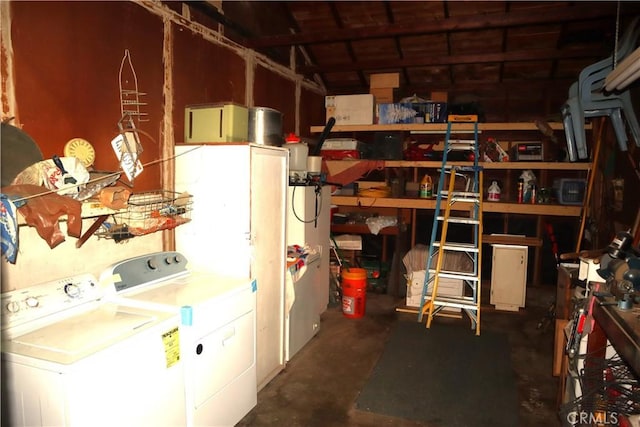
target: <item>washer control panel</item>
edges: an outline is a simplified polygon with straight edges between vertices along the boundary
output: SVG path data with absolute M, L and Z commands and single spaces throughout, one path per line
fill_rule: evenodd
M 113 265 L 101 275 L 101 283 L 113 283 L 115 288 L 115 292 L 121 292 L 133 289 L 138 286 L 144 286 L 162 281 L 188 273 L 187 267 L 187 260 L 181 253 L 174 251 L 164 251 L 144 255 L 137 257 L 127 259 Z
M 98 300 L 104 296 L 96 278 L 90 274 L 81 274 L 35 285 L 22 289 L 1 293 L 0 311 L 2 315 L 3 327 L 12 327 L 87 303 Z

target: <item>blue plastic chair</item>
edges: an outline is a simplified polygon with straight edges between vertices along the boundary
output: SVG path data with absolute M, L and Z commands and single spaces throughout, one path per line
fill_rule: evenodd
M 586 135 L 584 124 L 585 118 L 607 116 L 611 118 L 619 148 L 623 151 L 627 151 L 627 134 L 622 112 L 630 127 L 636 146 L 640 147 L 640 128 L 631 101 L 629 90 L 616 94 L 603 92 L 605 78 L 613 69 L 614 56 L 610 56 L 583 69 L 579 76 L 579 80 L 572 85 L 569 90 L 569 98 L 562 107 L 563 121 L 569 157 L 571 161 L 588 158 Z M 640 17 L 635 17 L 628 27 L 620 41 L 617 57 L 620 61 L 633 52 L 640 34 Z

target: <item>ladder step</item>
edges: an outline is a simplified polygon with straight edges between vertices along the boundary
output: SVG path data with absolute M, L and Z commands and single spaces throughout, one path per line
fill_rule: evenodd
M 439 169 L 441 172 L 443 168 L 446 173 L 451 173 L 452 171 L 459 172 L 478 172 L 483 171 L 483 165 L 474 166 L 476 165 L 455 165 L 445 164 Z M 464 176 L 468 176 L 467 174 L 459 173 L 457 175 Z
M 480 202 L 479 198 L 470 197 L 458 196 L 454 196 L 446 199 L 451 203 L 449 204 L 457 203 L 455 202 L 464 203 L 475 204 L 479 204 Z
M 462 197 L 477 200 L 479 200 L 480 194 L 477 192 L 459 191 L 456 191 L 452 192 L 451 197 Z M 442 190 L 441 193 L 444 196 L 450 197 L 448 190 Z
M 447 297 L 439 295 L 436 300 L 430 300 L 433 304 L 435 306 L 452 307 L 470 310 L 474 311 L 478 309 L 478 305 L 473 299 L 472 297 Z
M 437 276 L 441 278 L 445 278 L 458 279 L 468 281 L 478 282 L 479 280 L 476 274 L 473 272 L 466 273 L 464 272 L 446 271 L 442 270 Z M 435 269 L 429 269 L 429 273 L 435 277 Z
M 483 166 L 480 165 L 476 166 L 475 165 L 471 166 L 465 166 L 459 165 L 461 166 L 455 166 L 455 169 L 458 171 L 469 172 L 478 172 L 483 171 Z
M 446 309 L 446 306 L 438 306 L 434 307 L 432 315 L 433 316 L 452 317 Z M 478 315 L 479 311 L 475 309 L 462 308 L 474 323 L 478 321 Z
M 474 151 L 476 145 L 475 140 L 464 140 L 457 139 L 453 140 L 448 140 L 448 151 Z
M 452 223 L 461 224 L 480 224 L 480 220 L 473 218 L 464 217 L 450 216 L 448 221 Z M 441 215 L 437 217 L 439 222 L 440 221 L 444 221 L 444 216 Z
M 433 242 L 433 246 L 446 250 L 462 252 L 467 252 L 476 253 L 480 251 L 477 245 L 464 243 L 458 243 L 446 242 L 442 246 L 440 241 L 435 241 L 437 242 Z
M 468 224 L 478 224 L 481 222 L 477 219 L 466 217 L 449 217 L 447 221 L 451 223 Z M 439 216 L 436 218 L 440 221 L 444 221 L 444 216 Z

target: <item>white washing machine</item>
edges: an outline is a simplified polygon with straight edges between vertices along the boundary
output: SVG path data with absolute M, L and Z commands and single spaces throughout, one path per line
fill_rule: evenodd
M 187 268 L 187 259 L 178 252 L 167 251 L 150 254 L 124 260 L 108 268 L 101 276 L 101 283 L 113 291 L 109 298 L 130 305 L 175 313 L 181 315 L 180 336 L 181 359 L 184 365 L 187 415 L 187 426 L 233 426 L 243 418 L 257 403 L 256 356 L 256 282 L 250 279 L 232 278 L 206 273 L 191 272 Z
M 184 400 L 184 372 L 181 360 L 178 335 L 179 316 L 163 311 L 139 308 L 101 301 L 102 291 L 93 275 L 79 275 L 4 293 L 0 296 L 3 325 L 2 336 L 3 425 L 20 426 L 60 426 L 75 427 L 98 426 L 182 426 L 187 418 Z

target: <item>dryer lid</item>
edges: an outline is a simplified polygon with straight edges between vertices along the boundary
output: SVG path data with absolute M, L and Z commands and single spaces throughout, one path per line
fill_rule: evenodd
M 147 286 L 139 286 L 128 292 L 121 292 L 117 295 L 126 299 L 143 303 L 151 303 L 169 309 L 179 310 L 182 306 L 195 306 L 216 299 L 224 299 L 255 285 L 251 278 L 239 278 L 205 273 L 193 272 L 193 273 L 163 282 L 151 284 Z

